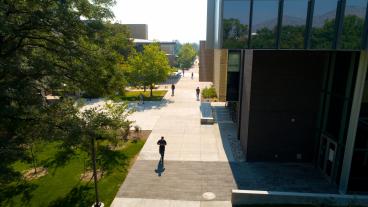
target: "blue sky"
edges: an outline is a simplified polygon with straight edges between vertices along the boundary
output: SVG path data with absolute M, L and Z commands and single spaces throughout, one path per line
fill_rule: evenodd
M 148 32 L 149 39 L 164 40 L 170 41 L 173 40 L 178 40 L 183 43 L 188 42 L 197 42 L 200 40 L 205 40 L 206 34 L 207 2 L 207 0 L 116 0 L 117 4 L 112 9 L 115 15 L 116 21 L 122 23 L 135 24 L 148 24 Z

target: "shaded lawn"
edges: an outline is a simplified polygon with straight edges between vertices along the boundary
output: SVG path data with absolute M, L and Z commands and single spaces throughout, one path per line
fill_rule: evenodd
M 146 92 L 142 91 L 126 91 L 124 96 L 119 98 L 124 101 L 138 101 L 140 93 L 142 93 L 144 97 L 144 101 L 161 101 L 167 92 L 167 90 L 153 90 L 153 95 L 151 98 L 150 94 L 150 90 L 146 90 Z
M 73 153 L 69 152 L 66 154 L 71 154 L 70 159 L 65 159 L 66 155 L 58 151 L 59 143 L 53 143 L 45 144 L 37 157 L 39 162 L 48 168 L 48 175 L 32 181 L 26 181 L 20 180 L 9 185 L 0 187 L 0 206 L 66 206 L 91 206 L 94 201 L 94 194 L 93 181 L 87 182 L 80 181 L 80 176 L 84 171 L 85 165 L 89 160 L 88 155 L 84 152 L 77 150 Z M 99 162 L 106 170 L 102 178 L 98 183 L 101 202 L 105 202 L 105 206 L 109 206 L 114 198 L 120 186 L 124 180 L 128 172 L 131 162 L 135 157 L 143 146 L 145 141 L 139 140 L 137 141 L 128 141 L 123 149 L 118 151 L 113 151 L 100 144 Z M 21 171 L 31 168 L 32 164 L 24 162 L 17 162 L 14 166 L 15 169 Z

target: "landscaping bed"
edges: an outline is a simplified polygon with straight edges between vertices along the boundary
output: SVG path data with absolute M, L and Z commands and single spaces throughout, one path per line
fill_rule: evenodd
M 153 90 L 153 96 L 150 96 L 150 90 L 146 90 L 146 92 L 136 90 L 138 91 L 126 91 L 124 96 L 120 97 L 119 98 L 124 101 L 139 101 L 139 95 L 142 93 L 144 97 L 144 101 L 161 101 L 167 92 L 167 90 Z

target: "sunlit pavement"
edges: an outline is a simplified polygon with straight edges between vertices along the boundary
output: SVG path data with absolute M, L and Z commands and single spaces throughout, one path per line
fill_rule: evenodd
M 229 143 L 221 138 L 218 125 L 200 125 L 200 102 L 196 100 L 195 90 L 198 85 L 201 89 L 210 83 L 198 83 L 198 66 L 190 70 L 176 83 L 175 96 L 171 96 L 171 89 L 166 95 L 162 102 L 148 102 L 138 106 L 137 111 L 130 118 L 144 130 L 153 130 L 139 155 L 137 160 L 130 171 L 124 183 L 117 194 L 112 206 L 137 207 L 151 206 L 169 207 L 180 206 L 186 207 L 197 206 L 231 206 L 231 191 L 234 187 L 234 181 L 229 163 L 234 160 Z M 157 141 L 163 135 L 167 141 L 164 166 L 160 165 Z M 190 78 L 193 71 L 194 79 Z

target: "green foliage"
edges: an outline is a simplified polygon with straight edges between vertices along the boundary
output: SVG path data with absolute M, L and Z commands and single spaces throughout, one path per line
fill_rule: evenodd
M 303 26 L 293 26 L 287 25 L 289 26 L 284 26 L 282 27 L 281 38 L 281 48 L 290 49 L 288 48 L 296 49 L 300 49 L 304 47 L 304 33 L 305 27 Z
M 144 97 L 144 101 L 161 101 L 167 92 L 167 90 L 155 90 L 154 92 L 153 90 L 152 97 L 148 91 L 144 92 L 145 91 L 126 91 L 124 96 L 121 97 L 120 100 L 129 101 L 136 101 L 140 100 L 139 96 L 142 92 L 142 94 Z
M 126 67 L 126 75 L 129 83 L 134 86 L 139 86 L 150 87 L 152 92 L 152 85 L 160 83 L 167 79 L 171 71 L 172 71 L 165 53 L 160 50 L 159 44 L 149 44 L 144 46 L 144 49 L 142 53 L 138 53 L 136 52 L 131 55 L 128 59 L 128 64 L 124 67 Z
M 202 91 L 202 97 L 205 98 L 216 98 L 217 96 L 215 88 L 212 86 L 210 87 L 205 87 Z
M 364 19 L 357 16 L 351 15 L 344 17 L 343 31 L 342 33 L 341 48 L 346 49 L 357 49 L 361 48 L 361 38 L 363 34 L 364 20 Z
M 75 145 L 78 141 L 77 136 L 82 135 L 81 120 L 77 115 L 78 109 L 73 106 L 75 101 L 67 100 L 51 105 L 47 104 L 45 97 L 46 91 L 57 91 L 63 96 L 79 91 L 83 91 L 99 96 L 106 96 L 118 93 L 124 88 L 125 83 L 121 66 L 130 50 L 131 44 L 127 33 L 122 28 L 118 28 L 105 22 L 113 16 L 109 8 L 114 2 L 113 0 L 90 1 L 86 0 L 48 1 L 14 0 L 14 1 L 0 1 L 0 143 L 0 156 L 2 160 L 0 164 L 0 185 L 9 182 L 19 174 L 11 172 L 9 165 L 17 160 L 27 157 L 27 145 L 38 139 L 52 139 L 67 140 Z
M 249 31 L 248 26 L 248 25 L 241 24 L 239 20 L 237 19 L 232 18 L 228 19 L 224 19 L 223 22 L 223 40 L 224 38 L 223 47 L 226 48 L 245 48 L 247 43 L 248 31 Z
M 73 139 L 67 142 L 68 146 L 72 146 L 74 145 L 82 148 L 87 152 L 89 152 L 91 147 L 90 144 L 92 139 L 104 140 L 108 140 L 113 143 L 117 143 L 119 139 L 120 140 L 124 139 L 128 136 L 131 122 L 126 119 L 132 112 L 128 107 L 127 103 L 121 103 L 117 104 L 113 103 L 108 103 L 103 106 L 99 108 L 90 108 L 82 111 L 77 114 L 77 122 L 75 123 L 79 133 Z
M 271 48 L 275 48 L 275 35 L 274 31 L 267 28 L 263 28 L 259 30 L 258 30 L 256 35 L 252 36 L 251 44 L 252 48 L 257 48 L 264 49 Z
M 190 68 L 193 64 L 197 54 L 196 50 L 193 47 L 190 43 L 185 43 L 187 44 L 183 44 L 178 54 L 178 61 L 177 59 L 178 64 L 181 69 L 186 69 Z
M 334 34 L 334 30 L 335 20 L 333 19 L 331 20 L 326 20 L 323 26 L 324 27 L 319 28 L 315 27 L 312 28 L 311 47 L 317 49 L 329 49 L 333 46 L 332 45 Z

